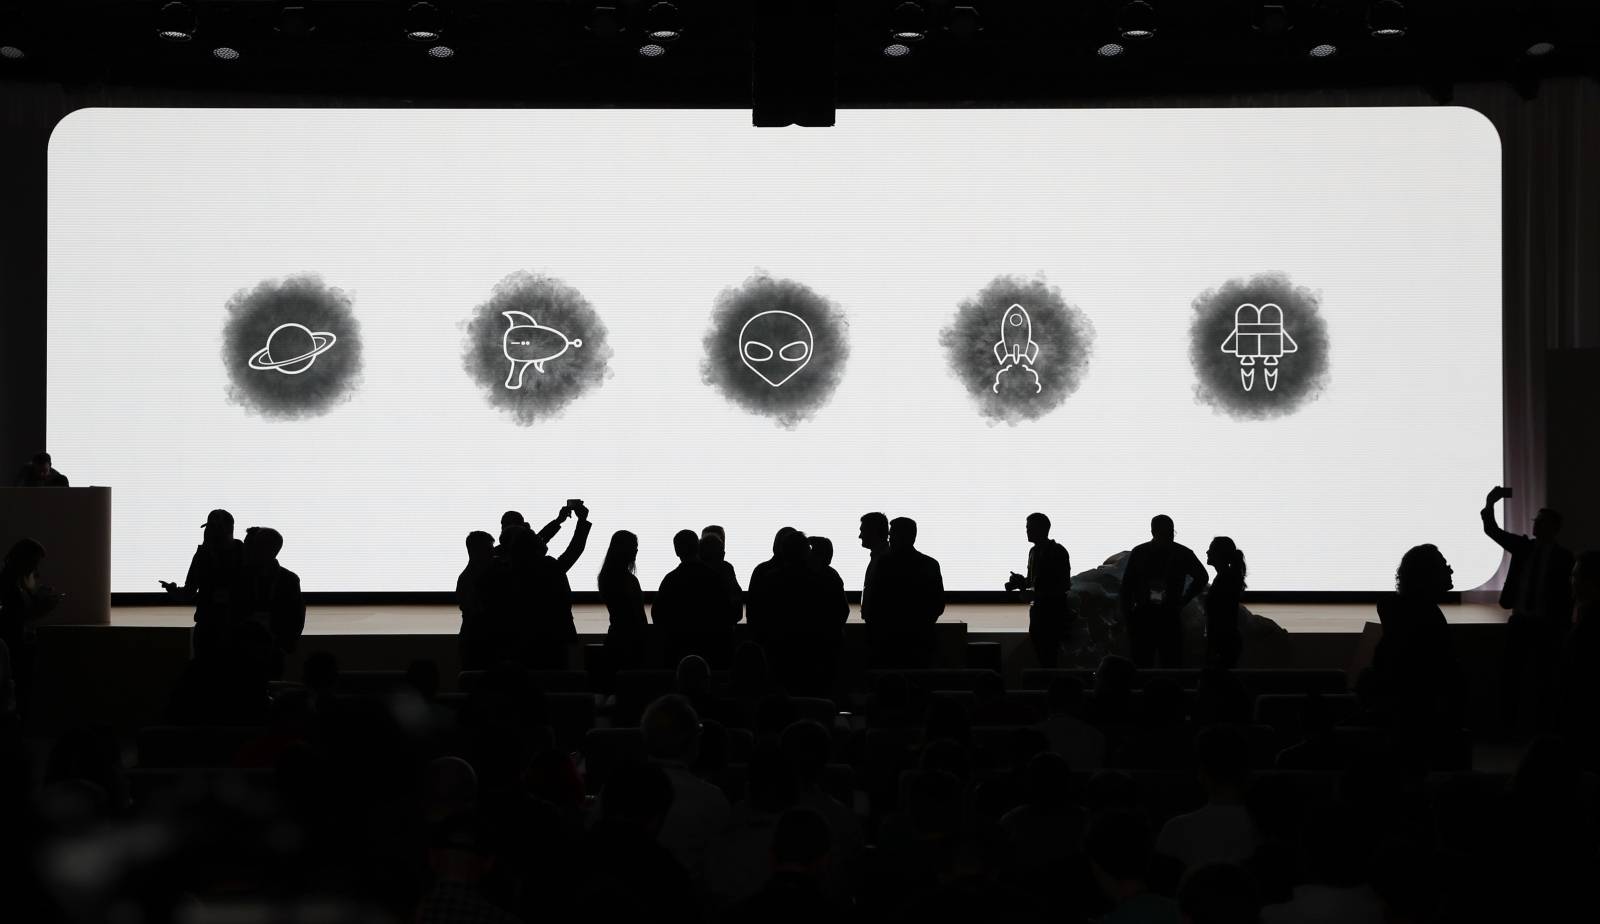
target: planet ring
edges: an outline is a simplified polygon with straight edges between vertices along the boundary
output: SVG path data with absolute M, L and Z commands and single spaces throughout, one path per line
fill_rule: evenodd
M 306 372 L 310 365 L 303 369 L 289 370 L 282 367 L 313 359 L 333 346 L 337 336 L 330 332 L 311 332 L 314 344 L 312 351 L 291 359 L 276 361 L 262 362 L 262 358 L 268 353 L 270 347 L 264 347 L 249 358 L 248 364 L 251 369 L 266 371 L 278 371 L 283 374 L 294 375 Z

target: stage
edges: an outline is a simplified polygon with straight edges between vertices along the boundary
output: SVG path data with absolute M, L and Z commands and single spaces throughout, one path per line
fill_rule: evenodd
M 111 609 L 111 625 L 43 625 L 38 632 L 37 681 L 45 707 L 32 718 L 38 727 L 55 731 L 100 722 L 128 730 L 159 722 L 188 659 L 193 610 L 183 606 L 124 606 Z M 298 677 L 306 655 L 323 650 L 335 656 L 344 670 L 396 670 L 419 658 L 437 663 L 446 689 L 454 689 L 459 666 L 457 640 L 460 613 L 449 605 L 318 605 L 309 607 L 305 636 L 286 665 L 286 676 Z M 1271 651 L 1246 649 L 1244 666 L 1320 668 L 1357 672 L 1369 659 L 1379 633 L 1372 603 L 1259 603 L 1253 609 L 1287 630 Z M 1038 666 L 1026 633 L 1027 613 L 1024 604 L 950 604 L 939 624 L 942 666 L 981 664 L 996 666 L 1011 685 L 1019 682 L 1022 670 Z M 1505 616 L 1496 605 L 1457 604 L 1444 607 L 1459 655 L 1474 676 L 1475 700 L 1491 697 Z M 569 664 L 583 665 L 586 645 L 602 640 L 607 622 L 603 605 L 581 604 L 574 608 L 580 642 L 570 651 Z M 863 669 L 863 637 L 859 625 L 847 628 L 844 662 L 848 671 Z
M 306 636 L 445 635 L 457 633 L 460 620 L 459 610 L 449 605 L 317 605 L 308 607 Z M 1360 635 L 1366 622 L 1377 622 L 1373 604 L 1262 603 L 1249 606 L 1252 611 L 1272 620 L 1291 634 L 1339 634 Z M 951 604 L 940 621 L 965 623 L 971 635 L 1025 633 L 1028 622 L 1025 604 Z M 192 625 L 192 608 L 181 606 L 128 606 L 111 608 L 112 627 L 178 628 Z M 1452 625 L 1504 623 L 1506 611 L 1494 605 L 1465 603 L 1444 606 L 1445 617 Z M 608 620 L 602 604 L 575 604 L 574 617 L 579 635 L 592 636 L 604 635 Z M 852 606 L 851 623 L 860 622 L 857 606 Z

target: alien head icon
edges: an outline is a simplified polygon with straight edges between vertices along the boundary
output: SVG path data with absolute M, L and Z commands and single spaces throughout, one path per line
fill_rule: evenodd
M 772 387 L 781 387 L 810 362 L 813 352 L 814 340 L 811 328 L 803 318 L 791 312 L 780 310 L 769 310 L 751 316 L 740 329 L 738 349 L 744 365 Z
M 1265 372 L 1265 383 L 1269 391 L 1276 390 L 1279 360 L 1283 355 L 1298 352 L 1298 345 L 1284 328 L 1283 312 L 1277 304 L 1267 303 L 1260 306 L 1245 302 L 1235 310 L 1234 327 L 1221 345 L 1221 351 L 1237 356 L 1241 365 L 1240 374 L 1244 391 L 1250 391 L 1254 385 L 1255 367 L 1258 359 Z

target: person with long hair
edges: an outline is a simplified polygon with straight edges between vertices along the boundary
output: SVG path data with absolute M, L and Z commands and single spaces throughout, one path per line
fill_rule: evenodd
M 647 621 L 640 584 L 636 576 L 637 536 L 629 530 L 619 530 L 613 533 L 598 576 L 598 590 L 607 609 L 609 621 L 605 642 L 605 650 L 613 670 L 627 670 L 643 668 Z
M 1396 593 L 1382 597 L 1376 605 L 1383 633 L 1373 655 L 1368 701 L 1379 715 L 1395 722 L 1423 728 L 1459 727 L 1461 698 L 1460 671 L 1447 622 L 1439 605 L 1453 587 L 1453 571 L 1437 547 L 1428 543 L 1408 549 L 1396 571 Z
M 1242 640 L 1240 607 L 1245 586 L 1246 567 L 1244 555 L 1229 536 L 1216 536 L 1207 550 L 1206 562 L 1216 570 L 1216 577 L 1206 592 L 1204 600 L 1206 650 L 1205 663 L 1207 667 L 1230 670 L 1236 667 L 1242 654 Z

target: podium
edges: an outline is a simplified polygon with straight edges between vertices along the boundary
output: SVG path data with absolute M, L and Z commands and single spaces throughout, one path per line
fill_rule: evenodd
M 21 538 L 32 538 L 43 544 L 47 555 L 39 570 L 40 582 L 67 594 L 44 624 L 74 624 L 109 625 L 110 618 L 111 523 L 111 489 L 107 487 L 28 488 L 0 487 L 0 556 Z

